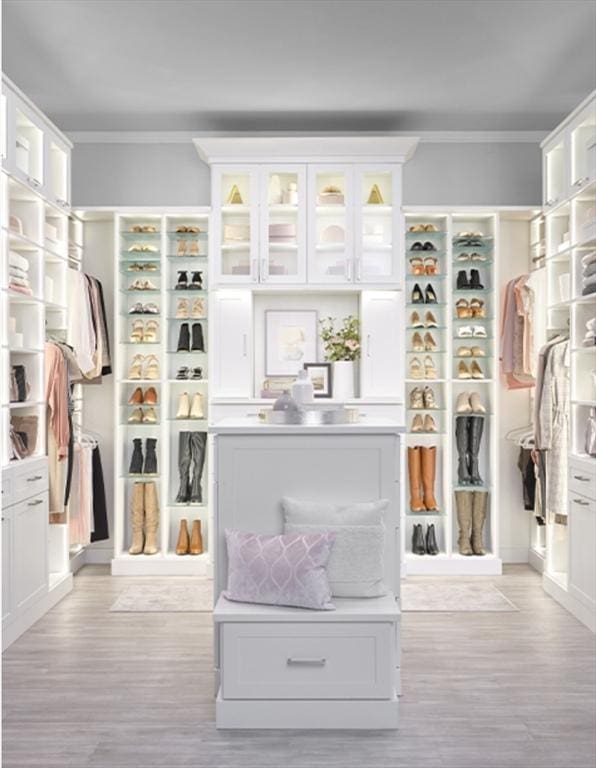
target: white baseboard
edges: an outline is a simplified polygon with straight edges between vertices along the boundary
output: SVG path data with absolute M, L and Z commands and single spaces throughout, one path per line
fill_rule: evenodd
M 113 556 L 113 547 L 105 548 L 99 548 L 87 548 L 85 551 L 85 564 L 89 565 L 92 564 L 110 564 Z
M 500 552 L 503 563 L 507 564 L 508 563 L 512 564 L 527 563 L 529 562 L 529 556 L 528 547 L 501 547 Z

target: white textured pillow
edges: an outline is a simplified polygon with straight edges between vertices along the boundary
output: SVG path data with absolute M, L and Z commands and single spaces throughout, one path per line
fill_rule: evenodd
M 284 497 L 282 501 L 286 533 L 312 534 L 333 531 L 337 536 L 326 568 L 333 597 L 376 597 L 388 594 L 384 581 L 384 564 L 383 559 L 385 531 L 383 520 L 388 500 L 342 505 L 305 501 Z

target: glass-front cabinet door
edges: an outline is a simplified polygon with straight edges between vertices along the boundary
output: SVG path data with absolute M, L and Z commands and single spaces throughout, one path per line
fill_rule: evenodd
M 339 283 L 352 282 L 354 278 L 353 215 L 353 167 L 340 165 L 308 165 L 308 282 L 313 283 Z
M 217 269 L 217 281 L 221 283 L 246 283 L 257 282 L 259 278 L 258 249 L 258 217 L 259 207 L 258 192 L 259 170 L 257 166 L 219 166 L 212 169 L 214 175 L 212 188 L 216 218 L 213 237 Z
M 375 166 L 357 167 L 355 173 L 355 255 L 354 276 L 355 282 L 396 282 L 400 273 L 398 262 L 398 246 L 401 241 L 401 202 L 399 198 L 399 191 L 401 187 L 400 175 L 401 171 L 400 166 Z
M 306 279 L 306 165 L 295 165 L 279 166 L 264 166 L 261 171 L 260 236 L 260 282 L 281 283 L 304 283 Z

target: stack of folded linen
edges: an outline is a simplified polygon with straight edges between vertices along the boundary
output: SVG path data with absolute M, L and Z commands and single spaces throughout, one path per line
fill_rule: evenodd
M 582 341 L 582 345 L 587 347 L 596 346 L 596 316 L 586 322 L 586 333 Z
M 596 292 L 596 250 L 589 253 L 582 258 L 582 295 L 589 295 Z
M 29 262 L 25 257 L 18 253 L 11 250 L 9 253 L 9 289 L 25 294 L 31 295 L 32 291 L 29 279 Z

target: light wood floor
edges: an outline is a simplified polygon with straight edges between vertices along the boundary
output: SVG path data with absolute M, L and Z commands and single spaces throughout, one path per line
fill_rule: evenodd
M 400 729 L 396 732 L 219 732 L 214 728 L 211 621 L 210 614 L 109 614 L 109 607 L 121 590 L 136 579 L 110 577 L 107 568 L 95 566 L 84 568 L 76 578 L 74 591 L 11 647 L 3 656 L 3 768 L 289 768 L 592 768 L 596 763 L 596 650 L 594 636 L 541 591 L 540 578 L 527 567 L 510 567 L 495 583 L 520 609 L 519 613 L 404 614 L 403 620 L 403 691 Z

